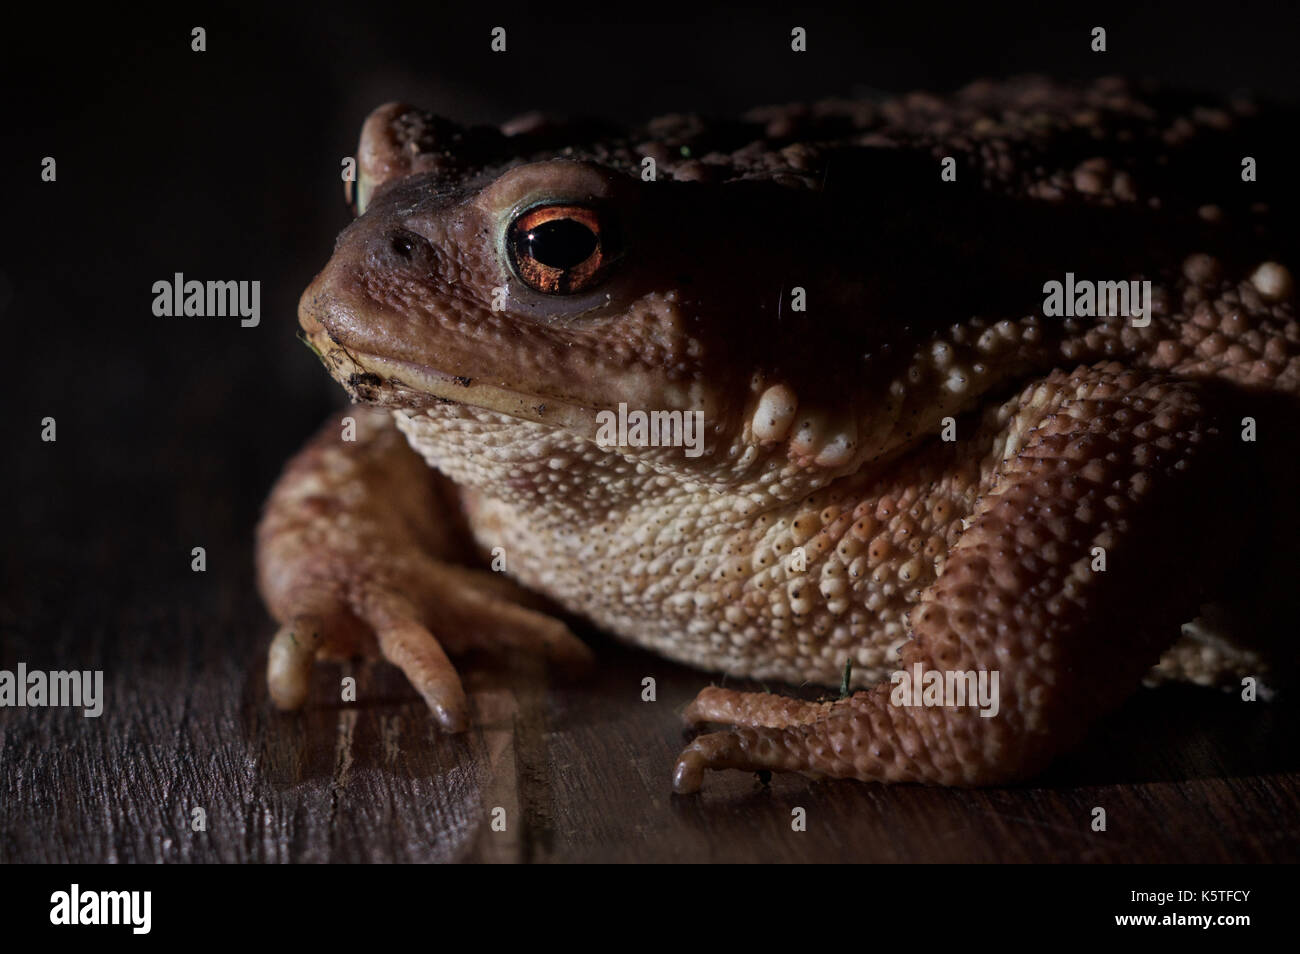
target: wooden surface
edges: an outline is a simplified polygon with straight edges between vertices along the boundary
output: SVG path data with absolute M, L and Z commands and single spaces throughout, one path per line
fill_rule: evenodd
M 418 698 L 389 666 L 364 663 L 318 669 L 312 703 L 302 714 L 282 715 L 268 706 L 262 670 L 270 627 L 260 614 L 247 562 L 235 562 L 226 574 L 153 579 L 103 548 L 99 589 L 88 566 L 61 575 L 18 570 L 5 602 L 3 666 L 105 668 L 107 706 L 99 720 L 68 710 L 0 709 L 0 861 L 874 861 L 1298 861 L 1296 712 L 1286 705 L 1252 706 L 1198 690 L 1148 690 L 1097 730 L 1088 744 L 1036 784 L 1014 789 L 959 791 L 776 777 L 769 786 L 742 772 L 713 774 L 699 797 L 672 796 L 669 771 L 684 738 L 678 713 L 708 677 L 596 637 L 601 670 L 586 684 L 552 685 L 538 665 L 472 669 L 467 678 L 480 723 L 461 738 L 439 737 Z M 343 674 L 358 677 L 359 703 L 333 701 Z M 506 809 L 507 831 L 494 833 L 486 822 L 493 807 Z M 1089 830 L 1093 806 L 1107 809 L 1108 832 Z M 657 679 L 658 702 L 639 701 L 644 676 Z M 207 832 L 192 833 L 188 821 L 195 806 L 207 813 Z M 791 831 L 791 810 L 807 811 L 807 831 Z

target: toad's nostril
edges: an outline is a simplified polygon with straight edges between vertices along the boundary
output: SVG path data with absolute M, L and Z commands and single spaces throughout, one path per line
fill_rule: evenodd
M 431 245 L 423 236 L 404 228 L 394 228 L 377 235 L 376 250 L 381 261 L 393 267 L 424 269 L 432 267 L 434 257 Z
M 403 233 L 399 232 L 394 234 L 390 237 L 390 246 L 394 253 L 403 258 L 410 259 L 415 249 L 415 243 L 409 233 Z

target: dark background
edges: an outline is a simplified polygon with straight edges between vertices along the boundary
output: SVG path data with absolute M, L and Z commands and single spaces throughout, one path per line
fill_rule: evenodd
M 1186 3 L 1057 13 L 969 4 L 951 12 L 926 4 L 706 9 L 700 4 L 597 20 L 570 4 L 353 4 L 280 10 L 213 4 L 87 15 L 49 3 L 0 38 L 4 101 L 0 156 L 7 188 L 0 260 L 0 314 L 7 383 L 3 428 L 0 668 L 105 668 L 110 696 L 105 718 L 86 721 L 65 711 L 0 711 L 0 860 L 432 858 L 482 856 L 474 796 L 448 802 L 448 816 L 405 822 L 386 845 L 338 805 L 351 777 L 338 772 L 337 712 L 286 718 L 270 713 L 260 669 L 271 627 L 253 591 L 252 534 L 260 505 L 280 467 L 342 396 L 296 337 L 296 301 L 348 219 L 338 174 L 369 109 L 402 98 L 462 121 L 497 122 L 533 109 L 632 121 L 670 110 L 730 114 L 755 105 L 872 91 L 948 90 L 977 77 L 1039 72 L 1072 79 L 1113 72 L 1221 92 L 1243 89 L 1289 99 L 1300 91 L 1294 48 L 1300 17 L 1278 5 L 1236 3 L 1199 16 Z M 1115 745 L 1076 762 L 1069 784 L 1270 771 L 1268 735 L 1291 723 L 1285 709 L 1249 725 L 1232 723 L 1219 702 L 1175 692 L 1203 734 L 1230 733 L 1183 763 L 1136 754 L 1114 767 L 1135 723 L 1112 729 Z M 359 731 L 406 753 L 435 747 L 423 769 L 357 756 L 375 809 L 391 829 L 407 798 L 484 752 L 430 739 L 413 695 L 390 673 L 366 671 L 390 709 L 364 713 Z M 1101 856 L 1077 834 L 1022 852 L 1026 858 L 1296 856 L 1294 829 L 1240 827 L 1233 841 L 1190 842 L 1134 822 L 1129 841 Z M 180 271 L 188 278 L 262 281 L 261 326 L 244 330 L 236 318 L 154 318 L 151 285 Z M 937 837 L 935 843 L 895 844 L 895 857 L 1015 858 L 1006 839 Z M 640 784 L 664 808 L 669 766 L 655 762 L 681 741 L 668 710 L 636 729 L 657 734 Z M 866 797 L 882 826 L 930 823 L 929 806 L 891 812 L 880 793 L 849 785 L 819 789 L 854 813 Z M 682 704 L 708 678 L 599 642 L 612 670 L 672 672 Z M 228 828 L 204 847 L 189 844 L 184 807 L 200 796 L 227 804 Z M 544 857 L 564 826 L 552 791 L 517 856 Z M 968 836 L 989 809 L 928 793 Z M 551 737 L 541 730 L 515 738 L 515 758 L 547 762 Z M 581 694 L 533 700 L 549 711 L 584 711 Z M 1140 700 L 1126 718 L 1162 723 L 1159 705 Z M 791 26 L 808 28 L 809 53 L 789 53 Z M 829 840 L 822 855 L 856 857 L 853 840 Z M 490 53 L 489 30 L 506 26 L 510 52 Z M 1089 29 L 1107 27 L 1109 52 L 1089 52 Z M 207 573 L 190 572 L 191 547 L 207 547 Z M 57 158 L 58 182 L 40 182 L 41 157 Z M 191 27 L 207 28 L 207 53 L 190 52 Z M 43 417 L 57 419 L 58 443 L 40 442 Z M 1213 804 L 1223 791 L 1174 795 Z M 1013 796 L 996 814 L 1029 814 Z M 796 798 L 804 781 L 776 786 Z M 726 826 L 687 817 L 715 833 Z

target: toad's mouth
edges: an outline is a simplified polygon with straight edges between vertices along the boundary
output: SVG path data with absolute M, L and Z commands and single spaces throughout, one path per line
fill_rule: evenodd
M 494 383 L 461 375 L 454 375 L 420 363 L 369 354 L 347 346 L 332 338 L 321 324 L 314 321 L 304 327 L 304 340 L 318 356 L 334 378 L 359 402 L 380 407 L 415 409 L 448 403 L 462 404 L 591 436 L 597 432 L 597 409 L 567 399 L 530 393 L 514 389 L 504 382 Z

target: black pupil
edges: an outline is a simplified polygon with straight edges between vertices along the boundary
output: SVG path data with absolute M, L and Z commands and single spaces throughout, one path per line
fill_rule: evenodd
M 596 249 L 598 242 L 597 237 L 588 227 L 573 219 L 555 219 L 533 227 L 523 238 L 523 244 L 528 255 L 543 265 L 559 269 L 569 269 L 587 260 Z

